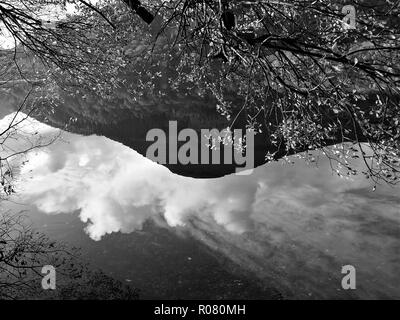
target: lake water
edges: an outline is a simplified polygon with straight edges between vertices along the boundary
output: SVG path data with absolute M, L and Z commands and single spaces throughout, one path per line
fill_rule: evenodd
M 179 176 L 143 157 L 128 147 L 103 137 L 63 133 L 62 138 L 50 146 L 28 154 L 26 164 L 21 168 L 18 201 L 30 209 L 32 219 L 39 228 L 58 240 L 64 240 L 81 246 L 90 262 L 116 277 L 142 289 L 144 298 L 308 298 L 400 298 L 400 193 L 397 187 L 379 186 L 375 192 L 369 181 L 360 175 L 347 180 L 333 174 L 326 159 L 321 158 L 317 165 L 309 166 L 301 160 L 295 160 L 295 165 L 279 162 L 258 167 L 249 177 L 232 175 L 213 179 L 196 179 Z M 353 265 L 357 271 L 357 290 L 346 291 L 341 288 L 341 270 L 343 265 Z M 32 121 L 29 130 L 35 130 L 45 137 L 55 134 L 55 129 Z

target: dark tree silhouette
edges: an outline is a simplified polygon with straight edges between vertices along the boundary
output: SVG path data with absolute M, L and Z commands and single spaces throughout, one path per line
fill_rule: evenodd
M 113 1 L 93 6 L 85 1 L 70 1 L 81 4 L 79 13 L 61 22 L 59 28 L 48 30 L 33 23 L 25 11 L 17 11 L 17 20 L 9 15 L 1 15 L 7 27 L 19 42 L 41 59 L 46 68 L 39 69 L 43 75 L 51 74 L 53 87 L 46 82 L 47 90 L 61 88 L 79 96 L 88 96 L 91 92 L 106 99 L 125 92 L 132 103 L 141 103 L 145 99 L 156 100 L 177 91 L 196 98 L 210 96 L 218 100 L 218 111 L 229 119 L 233 128 L 238 119 L 244 119 L 246 126 L 263 135 L 267 161 L 310 150 L 320 150 L 349 175 L 357 173 L 348 160 L 354 157 L 360 157 L 365 163 L 364 175 L 379 182 L 397 183 L 399 176 L 399 125 L 400 41 L 399 1 L 365 0 L 355 2 L 357 28 L 351 29 L 342 27 L 344 1 L 268 1 L 171 0 L 166 1 Z M 169 64 L 175 72 L 157 75 L 167 70 L 161 64 Z M 139 8 L 145 8 L 148 18 L 138 15 Z M 302 154 L 312 161 L 314 156 Z M 329 147 L 340 143 L 342 148 Z M 142 21 L 152 24 L 150 29 Z M 18 81 L 15 76 L 15 71 L 11 78 Z
M 123 0 L 140 18 L 148 24 L 150 24 L 153 22 L 154 18 L 153 14 L 150 13 L 146 8 L 142 6 L 140 1 L 138 0 Z
M 99 299 L 106 300 L 132 300 L 140 298 L 138 291 L 112 278 L 101 271 L 92 268 L 82 259 L 80 250 L 63 243 L 53 241 L 30 226 L 27 217 L 22 213 L 1 212 L 0 217 L 0 299 L 40 299 L 95 300 Z M 47 291 L 42 288 L 42 280 L 45 275 L 41 273 L 44 266 L 53 266 L 56 271 L 56 289 Z
M 21 213 L 2 212 L 0 216 L 0 299 L 38 298 L 45 293 L 40 282 L 44 276 L 41 272 L 43 267 L 47 265 L 51 265 L 55 267 L 61 283 L 66 277 L 69 281 L 81 277 L 84 267 L 77 258 L 78 251 L 70 249 L 66 245 L 58 243 L 52 241 L 44 235 L 31 228 L 27 222 L 25 216 Z
M 399 178 L 400 114 L 399 104 L 400 82 L 400 1 L 358 1 L 354 4 L 356 11 L 356 29 L 349 29 L 343 22 L 345 16 L 342 12 L 345 3 L 341 1 L 334 3 L 326 1 L 237 1 L 231 2 L 207 0 L 201 1 L 188 0 L 164 2 L 161 11 L 165 14 L 164 27 L 172 26 L 178 30 L 174 44 L 180 48 L 183 82 L 195 79 L 198 86 L 210 91 L 218 99 L 220 110 L 235 122 L 239 116 L 246 119 L 248 127 L 265 134 L 265 142 L 268 146 L 267 160 L 277 159 L 304 151 L 318 149 L 346 170 L 349 175 L 356 173 L 347 160 L 353 157 L 361 157 L 366 165 L 365 175 L 370 178 L 396 184 Z M 326 147 L 340 143 L 346 147 L 333 149 Z

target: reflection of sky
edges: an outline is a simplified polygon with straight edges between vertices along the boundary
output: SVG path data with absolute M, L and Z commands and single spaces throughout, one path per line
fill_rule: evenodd
M 96 241 L 108 233 L 121 231 L 127 233 L 140 229 L 147 219 L 162 216 L 171 227 L 181 226 L 189 230 L 193 236 L 223 253 L 245 268 L 253 272 L 262 280 L 280 286 L 289 296 L 306 297 L 313 295 L 321 297 L 341 297 L 340 287 L 341 265 L 352 264 L 357 268 L 359 289 L 355 294 L 362 297 L 400 297 L 400 198 L 399 189 L 383 186 L 372 192 L 372 186 L 361 176 L 355 176 L 352 181 L 342 179 L 333 174 L 327 163 L 321 160 L 317 168 L 308 166 L 299 159 L 295 165 L 276 163 L 257 168 L 252 176 L 230 176 L 219 179 L 196 180 L 171 174 L 166 168 L 153 163 L 127 147 L 102 137 L 84 137 L 65 133 L 62 140 L 45 149 L 38 150 L 27 155 L 29 161 L 22 169 L 19 191 L 23 199 L 47 214 L 67 213 L 79 210 L 81 220 L 87 223 L 86 232 Z M 46 136 L 55 130 L 40 125 L 39 130 Z

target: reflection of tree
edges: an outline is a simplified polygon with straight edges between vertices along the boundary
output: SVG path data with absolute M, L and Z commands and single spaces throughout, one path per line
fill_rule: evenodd
M 3 212 L 0 216 L 0 299 L 107 299 L 130 300 L 138 298 L 138 291 L 108 276 L 100 271 L 93 271 L 83 262 L 80 252 L 77 248 L 72 248 L 63 243 L 52 241 L 48 237 L 32 228 L 27 222 L 27 218 L 21 213 L 13 214 L 9 212 Z M 50 265 L 56 268 L 56 279 L 57 287 L 55 291 L 43 291 L 41 284 L 43 276 L 41 272 L 44 265 Z
M 26 223 L 25 218 L 22 214 L 13 214 L 6 212 L 1 214 L 0 229 L 0 299 L 33 298 L 39 297 L 43 292 L 41 285 L 41 280 L 44 276 L 40 273 L 44 265 L 51 265 L 55 267 L 60 278 L 65 277 L 72 279 L 80 277 L 83 270 L 77 259 L 77 252 L 62 244 L 54 242 L 42 234 L 38 233 Z
M 36 109 L 34 106 L 34 101 L 28 102 L 32 91 L 31 89 L 25 96 L 17 109 L 12 115 L 8 123 L 4 123 L 0 128 L 0 181 L 1 185 L 0 194 L 0 199 L 9 196 L 15 192 L 13 185 L 15 174 L 15 163 L 19 163 L 25 154 L 39 148 L 42 148 L 50 145 L 58 138 L 58 134 L 50 137 L 42 137 L 37 133 L 25 128 L 26 121 Z

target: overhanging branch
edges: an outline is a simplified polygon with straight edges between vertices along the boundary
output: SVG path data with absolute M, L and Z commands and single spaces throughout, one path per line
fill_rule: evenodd
M 138 14 L 140 18 L 148 24 L 151 24 L 154 19 L 154 15 L 148 11 L 145 7 L 142 6 L 140 1 L 138 0 L 123 0 L 123 2 L 127 4 L 132 10 L 136 12 L 137 16 Z

